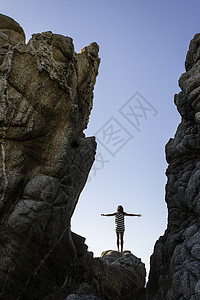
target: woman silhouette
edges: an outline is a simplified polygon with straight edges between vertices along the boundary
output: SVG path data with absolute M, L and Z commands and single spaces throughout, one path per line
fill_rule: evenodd
M 122 206 L 121 205 L 117 207 L 117 212 L 109 214 L 101 214 L 101 216 L 115 216 L 115 228 L 117 240 L 117 248 L 119 252 L 119 239 L 121 239 L 121 252 L 123 252 L 123 245 L 124 241 L 123 240 L 125 228 L 124 221 L 124 216 L 136 216 L 141 217 L 141 214 L 131 214 L 124 212 L 124 210 Z

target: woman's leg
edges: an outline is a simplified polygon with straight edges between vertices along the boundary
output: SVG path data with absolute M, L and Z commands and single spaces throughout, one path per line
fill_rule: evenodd
M 117 242 L 117 247 L 119 253 L 119 234 L 120 233 L 116 232 Z
M 124 240 L 123 242 L 124 232 L 121 232 L 120 236 L 121 234 L 121 252 L 123 252 L 123 248 Z

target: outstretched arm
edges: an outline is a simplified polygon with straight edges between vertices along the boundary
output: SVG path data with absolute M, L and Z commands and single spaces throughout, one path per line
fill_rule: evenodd
M 109 214 L 101 214 L 101 216 L 114 216 L 115 214 L 116 213 L 113 213 Z
M 139 214 L 133 214 L 125 213 L 124 211 L 124 215 L 129 216 L 136 216 L 141 217 L 143 215 Z

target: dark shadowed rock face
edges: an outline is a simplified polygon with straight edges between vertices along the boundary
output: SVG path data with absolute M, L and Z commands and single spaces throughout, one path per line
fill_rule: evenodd
M 178 95 L 175 95 L 175 103 L 182 119 L 174 138 L 170 140 L 166 146 L 166 154 L 169 165 L 166 173 L 168 178 L 166 189 L 166 200 L 168 208 L 168 226 L 164 235 L 157 241 L 151 261 L 150 273 L 148 287 L 149 299 L 158 300 L 179 300 L 195 300 L 200 299 L 200 34 L 197 34 L 191 42 L 190 46 L 186 59 L 186 72 L 180 77 L 179 84 L 182 90 Z
M 115 251 L 106 251 L 102 253 L 101 258 L 96 260 L 96 266 L 94 274 L 93 284 L 98 292 L 102 297 L 102 299 L 110 299 L 108 300 L 117 299 L 128 299 L 137 300 L 142 299 L 142 295 L 144 291 L 146 272 L 144 263 L 141 262 L 141 259 L 136 257 L 129 251 L 124 251 L 123 253 Z
M 94 138 L 85 138 L 83 132 L 87 126 L 93 98 L 93 89 L 98 71 L 99 62 L 98 53 L 98 45 L 93 43 L 83 49 L 79 55 L 75 53 L 71 38 L 49 32 L 33 35 L 28 44 L 24 44 L 25 38 L 23 30 L 17 22 L 6 16 L 0 14 L 0 162 L 0 231 L 0 299 L 41 299 L 51 291 L 55 291 L 72 285 L 77 274 L 78 262 L 78 255 L 70 232 L 70 220 L 78 200 L 79 195 L 85 184 L 90 169 L 94 160 L 96 145 Z
M 145 293 L 145 279 L 146 273 L 145 266 L 140 259 L 135 256 L 129 251 L 125 251 L 122 253 L 112 250 L 108 250 L 103 252 L 100 258 L 96 258 L 92 260 L 87 256 L 87 262 L 88 266 L 85 270 L 84 276 L 82 279 L 82 284 L 77 288 L 65 299 L 68 300 L 84 300 L 88 299 L 99 300 L 99 299 L 106 300 L 140 300 L 144 299 Z M 86 266 L 85 262 L 84 264 L 85 268 Z

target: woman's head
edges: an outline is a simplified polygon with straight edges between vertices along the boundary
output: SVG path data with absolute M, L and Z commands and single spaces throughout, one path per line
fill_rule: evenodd
M 123 213 L 124 211 L 122 206 L 120 204 L 117 209 L 118 214 L 119 213 Z

